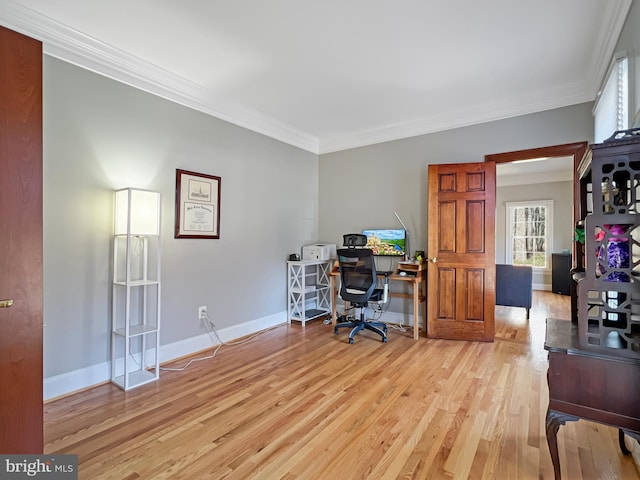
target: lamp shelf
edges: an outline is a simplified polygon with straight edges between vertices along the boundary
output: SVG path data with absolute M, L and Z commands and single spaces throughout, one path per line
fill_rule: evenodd
M 129 327 L 129 337 L 133 337 L 146 334 L 147 333 L 153 333 L 158 332 L 158 328 L 154 326 L 146 325 L 137 325 Z M 124 328 L 120 328 L 113 331 L 114 334 L 122 336 L 126 336 L 126 331 Z
M 124 391 L 159 379 L 159 351 L 161 292 L 160 271 L 161 247 L 160 234 L 161 202 L 160 193 L 134 188 L 126 188 L 115 192 L 115 224 L 113 241 L 112 314 L 111 354 L 111 381 Z
M 160 284 L 159 280 L 149 280 L 142 279 L 138 280 L 132 280 L 127 283 L 126 281 L 116 281 L 112 282 L 116 285 L 121 286 L 126 286 L 128 285 L 132 287 L 143 286 L 158 285 Z
M 129 383 L 128 386 L 125 382 L 125 375 L 121 375 L 113 378 L 112 382 L 119 387 L 125 390 L 134 386 L 138 386 L 155 381 L 157 377 L 152 371 L 144 370 L 137 370 L 129 373 L 128 378 Z

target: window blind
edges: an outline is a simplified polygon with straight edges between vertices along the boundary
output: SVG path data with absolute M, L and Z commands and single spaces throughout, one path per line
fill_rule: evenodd
M 594 118 L 595 130 L 594 134 L 595 142 L 599 143 L 607 139 L 617 130 L 624 130 L 628 128 L 628 60 L 626 53 L 617 55 L 608 74 L 594 109 Z

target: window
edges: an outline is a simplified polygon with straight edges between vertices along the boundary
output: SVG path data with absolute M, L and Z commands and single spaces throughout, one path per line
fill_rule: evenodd
M 535 268 L 550 270 L 550 254 L 552 250 L 553 200 L 540 200 L 527 202 L 506 202 L 507 220 L 506 263 L 516 265 L 529 265 Z
M 629 129 L 629 123 L 628 60 L 626 52 L 619 52 L 615 56 L 597 100 L 593 111 L 595 127 L 595 142 L 599 143 L 610 137 L 615 131 Z

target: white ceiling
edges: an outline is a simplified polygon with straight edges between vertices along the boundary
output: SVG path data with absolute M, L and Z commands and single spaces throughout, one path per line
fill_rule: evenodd
M 0 0 L 0 24 L 42 40 L 46 53 L 313 152 L 322 153 L 489 121 L 594 100 L 632 0 L 538 0 L 525 2 L 510 0 L 267 0 L 109 0 Z
M 540 159 L 520 161 L 498 164 L 496 166 L 496 187 L 520 185 L 525 185 L 569 181 L 573 181 L 574 163 L 573 155 L 565 157 L 543 158 Z

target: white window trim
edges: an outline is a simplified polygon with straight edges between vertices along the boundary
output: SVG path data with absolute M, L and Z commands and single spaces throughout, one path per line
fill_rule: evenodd
M 623 50 L 615 53 L 603 80 L 594 105 L 592 113 L 594 118 L 594 138 L 596 143 L 600 143 L 608 138 L 616 131 L 630 128 L 633 114 L 631 110 L 632 103 L 631 84 L 631 79 L 632 65 L 627 51 Z M 618 76 L 622 65 L 626 65 L 625 68 L 624 76 L 615 80 L 618 84 L 615 93 L 615 97 L 607 97 L 604 93 L 611 79 L 614 82 L 613 75 Z M 617 116 L 616 125 L 611 127 L 610 123 L 615 115 Z M 606 124 L 609 128 L 605 131 L 601 131 Z M 613 127 L 614 131 L 608 131 Z
M 546 268 L 540 267 L 532 267 L 535 271 L 548 273 L 551 272 L 551 254 L 553 250 L 553 200 L 529 200 L 531 201 L 505 202 L 506 218 L 506 224 L 505 263 L 512 264 L 513 260 L 513 253 L 511 233 L 513 230 L 513 224 L 511 212 L 513 208 L 536 205 L 542 205 L 547 207 L 548 217 L 547 221 L 546 238 L 547 251 L 546 260 Z

